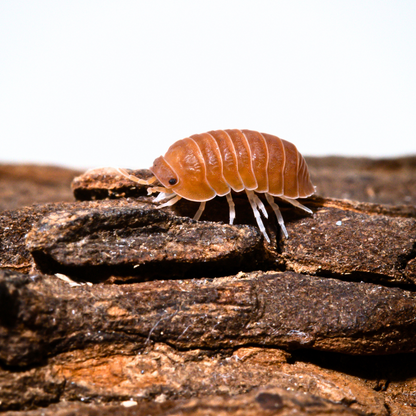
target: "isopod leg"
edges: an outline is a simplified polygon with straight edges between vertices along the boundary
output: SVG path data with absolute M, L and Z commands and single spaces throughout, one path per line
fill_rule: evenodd
M 301 204 L 295 199 L 288 198 L 281 196 L 280 197 L 280 198 L 289 203 L 311 214 L 313 214 L 313 211 L 307 207 Z
M 263 203 L 260 199 L 256 194 L 253 194 L 254 198 L 254 199 L 256 202 L 257 206 L 262 212 L 265 218 L 268 218 L 268 214 L 265 207 Z
M 125 177 L 134 182 L 144 185 L 149 185 L 156 181 L 156 177 L 154 176 L 148 179 L 149 180 L 144 180 L 136 177 L 136 176 L 129 174 L 125 169 L 121 168 L 115 168 L 116 171 Z
M 175 197 L 175 194 L 173 193 L 167 193 L 160 191 L 158 192 L 160 192 L 158 196 L 154 198 L 152 202 L 161 202 L 164 200 L 169 200 Z
M 201 202 L 199 207 L 196 213 L 193 218 L 193 219 L 198 221 L 200 218 L 205 208 L 206 202 L 204 201 L 202 202 Z
M 253 191 L 246 190 L 246 193 L 248 197 L 250 203 L 256 220 L 259 228 L 262 233 L 267 241 L 268 242 L 270 243 L 270 240 L 268 236 L 265 228 L 263 222 L 262 222 L 260 213 L 258 210 L 258 206 L 256 198 L 258 199 L 254 193 Z
M 147 190 L 148 195 L 150 195 L 157 192 L 164 193 L 162 194 L 168 195 L 170 194 L 175 195 L 172 191 L 166 188 L 162 187 L 151 187 L 147 188 Z M 159 197 L 158 195 L 157 199 Z
M 178 202 L 181 198 L 181 196 L 177 195 L 176 196 L 172 198 L 165 203 L 161 205 L 158 206 L 157 209 L 163 208 L 169 206 L 171 206 Z
M 267 193 L 265 193 L 266 198 L 268 202 L 272 208 L 275 213 L 276 216 L 279 224 L 285 236 L 285 238 L 288 238 L 288 233 L 285 226 L 284 222 L 283 217 L 278 206 L 274 201 L 274 197 Z
M 232 225 L 236 216 L 235 209 L 235 205 L 232 198 L 231 193 L 231 192 L 225 195 L 229 206 L 229 224 Z

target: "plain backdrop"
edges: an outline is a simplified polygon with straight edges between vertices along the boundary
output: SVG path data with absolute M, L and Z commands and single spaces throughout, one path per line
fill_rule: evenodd
M 303 155 L 330 155 L 391 157 L 416 153 L 416 0 L 394 0 L 313 0 L 174 0 L 97 1 L 83 0 L 0 0 L 0 162 L 51 164 L 79 168 L 110 166 L 133 168 L 146 168 L 176 140 L 213 129 L 246 128 L 273 134 L 295 143 Z

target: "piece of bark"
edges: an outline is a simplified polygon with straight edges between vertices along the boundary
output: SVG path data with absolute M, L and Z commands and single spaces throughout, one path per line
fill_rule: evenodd
M 363 414 L 387 415 L 383 394 L 375 391 L 363 381 L 357 378 L 322 369 L 314 365 L 302 363 L 290 364 L 285 360 L 291 356 L 284 351 L 254 347 L 242 348 L 222 354 L 207 350 L 178 351 L 164 344 L 157 344 L 135 355 L 130 351 L 122 350 L 123 354 L 97 347 L 89 349 L 62 354 L 48 361 L 48 364 L 35 372 L 31 370 L 14 373 L 2 379 L 0 374 L 1 399 L 11 408 L 19 403 L 28 406 L 34 399 L 54 402 L 52 392 L 59 392 L 60 401 L 109 402 L 133 400 L 141 404 L 146 401 L 162 402 L 217 395 L 233 396 L 246 393 L 262 386 L 278 387 L 287 390 L 310 394 L 332 403 L 343 403 Z M 38 386 L 37 392 L 30 388 L 19 398 L 23 379 L 27 386 L 34 385 Z
M 110 276 L 140 276 L 141 279 L 153 277 L 174 277 L 223 275 L 237 273 L 241 270 L 254 270 L 266 263 L 267 252 L 263 248 L 261 235 L 257 228 L 242 225 L 232 226 L 210 222 L 198 222 L 187 218 L 174 216 L 139 201 L 129 202 L 122 200 L 68 206 L 66 210 L 56 211 L 45 217 L 28 233 L 27 247 L 41 270 L 48 273 L 61 273 L 91 280 L 104 280 Z
M 48 360 L 38 370 L 0 371 L 0 410 L 26 408 L 55 402 L 59 398 L 62 404 L 73 402 L 107 403 L 134 400 L 141 411 L 148 408 L 146 402 L 163 403 L 218 394 L 224 396 L 242 394 L 260 386 L 276 386 L 290 391 L 305 392 L 335 403 L 342 403 L 362 415 L 386 415 L 388 402 L 389 414 L 412 415 L 415 404 L 410 376 L 416 367 L 414 356 L 407 355 L 371 357 L 357 357 L 316 353 L 314 358 L 301 351 L 293 356 L 281 350 L 253 347 L 247 347 L 224 351 L 200 350 L 178 351 L 164 344 L 154 344 L 139 352 L 114 344 L 104 347 L 98 344 L 93 347 L 61 354 Z M 329 365 L 336 370 L 322 368 Z M 307 364 L 311 360 L 319 364 Z M 47 415 L 49 410 L 41 409 Z M 405 382 L 399 383 L 402 377 Z M 396 378 L 389 382 L 390 377 Z
M 210 280 L 154 281 L 125 285 L 86 285 L 73 287 L 55 277 L 22 275 L 1 271 L 1 292 L 0 360 L 5 364 L 15 366 L 27 366 L 62 352 L 99 343 L 106 344 L 118 342 L 142 348 L 152 341 L 165 342 L 180 349 L 199 348 L 220 349 L 248 345 L 262 345 L 293 349 L 306 348 L 355 354 L 388 354 L 415 351 L 416 311 L 416 300 L 413 293 L 396 288 L 388 288 L 366 283 L 345 282 L 333 279 L 312 277 L 291 272 L 279 273 L 252 273 L 245 276 Z
M 113 199 L 123 197 L 134 197 L 147 195 L 147 186 L 142 185 L 127 178 L 114 168 L 102 168 L 92 169 L 74 178 L 71 185 L 72 190 L 76 199 L 81 201 L 88 200 L 104 199 L 108 198 Z M 127 173 L 132 174 L 140 179 L 146 180 L 154 176 L 148 169 L 139 169 L 134 171 L 130 170 L 126 170 Z M 162 186 L 157 181 L 150 186 Z
M 337 276 L 351 280 L 360 280 L 376 282 L 415 285 L 416 281 L 416 221 L 411 212 L 405 212 L 403 216 L 386 211 L 376 212 L 382 207 L 371 204 L 356 204 L 345 201 L 322 199 L 322 206 L 315 208 L 313 217 L 306 217 L 299 221 L 291 223 L 289 239 L 283 241 L 282 247 L 282 254 L 285 260 L 286 269 L 295 271 L 299 273 L 310 273 L 325 276 Z
M 67 353 L 53 361 L 53 368 L 70 383 L 61 396 L 70 399 L 85 397 L 94 397 L 108 400 L 121 397 L 132 398 L 138 401 L 151 397 L 155 400 L 186 399 L 214 395 L 235 395 L 245 393 L 261 386 L 272 386 L 298 392 L 309 393 L 335 403 L 349 403 L 351 408 L 367 413 L 374 412 L 380 415 L 387 414 L 383 395 L 377 392 L 355 377 L 340 375 L 333 371 L 321 369 L 315 365 L 300 363 L 288 364 L 286 360 L 290 355 L 280 350 L 251 347 L 238 349 L 228 354 L 218 354 L 208 350 L 177 351 L 163 344 L 157 344 L 138 355 L 126 356 L 98 357 L 92 354 L 90 361 L 79 360 L 80 354 Z

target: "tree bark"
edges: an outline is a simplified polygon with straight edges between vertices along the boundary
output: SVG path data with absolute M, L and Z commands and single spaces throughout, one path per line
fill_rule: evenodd
M 315 213 L 311 216 L 283 203 L 281 209 L 290 238 L 284 239 L 271 210 L 265 223 L 270 243 L 259 232 L 247 199 L 234 194 L 237 216 L 235 225 L 228 225 L 228 205 L 223 197 L 208 203 L 200 222 L 191 220 L 199 204 L 182 201 L 160 211 L 147 194 L 147 187 L 130 181 L 111 168 L 83 173 L 51 167 L 0 166 L 0 326 L 0 409 L 10 415 L 133 414 L 171 415 L 175 414 L 314 415 L 412 415 L 416 406 L 416 342 L 416 156 L 391 160 L 332 158 L 307 158 L 318 195 L 301 201 Z M 145 179 L 151 176 L 148 170 L 130 171 L 133 175 Z M 73 175 L 72 190 L 77 200 L 71 196 L 69 184 Z

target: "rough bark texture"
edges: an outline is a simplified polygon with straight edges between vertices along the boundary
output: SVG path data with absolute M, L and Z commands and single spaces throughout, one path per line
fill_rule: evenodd
M 228 205 L 223 197 L 209 202 L 200 222 L 191 219 L 199 205 L 185 201 L 159 211 L 144 186 L 129 181 L 113 169 L 91 171 L 78 177 L 79 172 L 50 167 L 0 165 L 0 410 L 9 415 L 262 415 L 412 415 L 416 413 L 416 157 L 389 160 L 307 158 L 318 195 L 302 202 L 315 212 L 312 217 L 282 203 L 281 207 L 290 237 L 283 240 L 271 210 L 265 224 L 272 243 L 265 242 L 254 221 L 249 203 L 240 195 L 234 195 L 237 215 L 235 226 L 228 225 Z M 141 179 L 151 176 L 148 170 L 131 171 Z M 69 185 L 73 176 L 72 190 L 78 201 L 72 198 Z

